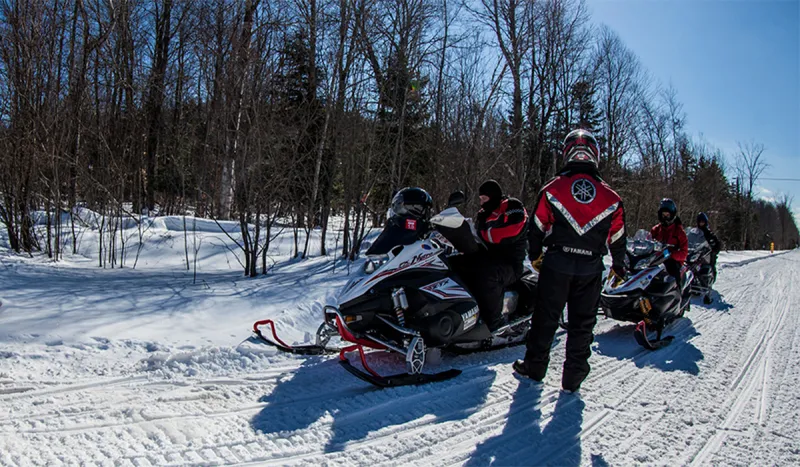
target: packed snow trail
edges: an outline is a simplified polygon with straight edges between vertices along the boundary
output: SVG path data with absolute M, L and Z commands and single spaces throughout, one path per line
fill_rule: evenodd
M 238 345 L 252 321 L 298 304 L 280 318 L 310 331 L 319 308 L 310 302 L 324 298 L 324 287 L 338 287 L 346 278 L 331 273 L 322 261 L 288 265 L 270 280 L 253 281 L 211 274 L 203 278 L 208 287 L 191 288 L 177 275 L 71 268 L 57 269 L 44 265 L 22 265 L 2 271 L 0 327 L 0 465 L 114 464 L 119 465 L 207 465 L 230 464 L 309 465 L 613 465 L 637 463 L 678 465 L 763 464 L 787 465 L 800 463 L 800 402 L 795 393 L 800 384 L 800 318 L 791 304 L 800 302 L 800 251 L 766 256 L 722 254 L 715 304 L 705 308 L 696 301 L 688 315 L 668 329 L 676 338 L 673 345 L 652 353 L 641 349 L 633 341 L 631 326 L 600 318 L 591 364 L 593 369 L 578 398 L 558 392 L 565 336 L 558 334 L 550 370 L 542 388 L 515 377 L 509 365 L 524 352 L 521 347 L 464 356 L 446 356 L 430 370 L 458 367 L 465 372 L 454 380 L 423 386 L 377 390 L 349 375 L 330 357 L 294 358 L 248 344 Z M 375 355 L 378 369 L 400 364 L 393 355 Z M 259 295 L 279 304 L 260 304 Z M 286 291 L 289 284 L 301 285 L 302 290 Z M 81 304 L 85 302 L 89 318 L 81 315 Z M 320 278 L 307 278 L 312 268 Z

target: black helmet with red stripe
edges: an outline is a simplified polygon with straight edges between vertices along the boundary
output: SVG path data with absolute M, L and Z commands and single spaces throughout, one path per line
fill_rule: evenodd
M 566 136 L 563 146 L 563 164 L 578 163 L 584 163 L 591 164 L 595 167 L 598 167 L 600 154 L 599 145 L 595 137 L 590 131 L 583 129 L 577 129 L 572 131 Z

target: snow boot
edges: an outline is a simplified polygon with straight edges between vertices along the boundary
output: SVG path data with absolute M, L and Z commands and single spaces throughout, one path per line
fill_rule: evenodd
M 581 393 L 580 393 L 579 389 L 573 390 L 562 388 L 560 391 L 561 394 L 568 396 L 572 396 L 580 398 Z
M 536 371 L 536 369 L 530 367 L 530 365 L 523 360 L 516 360 L 512 366 L 515 372 L 520 375 L 530 379 L 537 383 L 541 384 L 545 374 L 539 374 L 543 372 Z
M 709 305 L 713 303 L 713 299 L 709 296 L 711 295 L 707 295 L 703 297 L 703 302 L 705 305 Z

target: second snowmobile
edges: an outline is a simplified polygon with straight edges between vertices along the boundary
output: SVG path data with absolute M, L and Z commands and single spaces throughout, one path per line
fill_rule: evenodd
M 638 343 L 647 349 L 654 350 L 670 343 L 674 336 L 662 337 L 663 329 L 674 320 L 683 316 L 690 304 L 690 292 L 694 278 L 693 272 L 685 266 L 682 271 L 682 284 L 678 284 L 675 279 L 667 273 L 664 263 L 669 256 L 667 246 L 653 240 L 649 232 L 640 229 L 633 238 L 629 238 L 626 249 L 626 260 L 629 272 L 628 277 L 622 279 L 610 273 L 601 293 L 600 308 L 607 317 L 617 320 L 637 323 L 634 335 Z
M 452 258 L 461 253 L 473 253 L 484 247 L 475 236 L 470 224 L 459 212 L 455 206 L 463 202 L 464 195 L 458 192 L 451 195 L 447 209 L 431 217 L 395 202 L 385 229 L 367 251 L 368 259 L 360 276 L 351 280 L 340 293 L 337 306 L 324 306 L 324 321 L 318 330 L 316 344 L 297 347 L 287 345 L 278 338 L 272 320 L 259 321 L 254 326 L 254 332 L 262 341 L 286 352 L 313 354 L 338 352 L 341 365 L 351 374 L 378 387 L 399 386 L 445 380 L 457 376 L 461 371 L 454 369 L 432 374 L 423 373 L 428 349 L 437 348 L 461 352 L 490 349 L 522 343 L 530 324 L 538 275 L 529 271 L 505 293 L 503 312 L 509 324 L 492 333 L 481 319 L 477 303 L 454 269 Z M 405 359 L 405 372 L 391 376 L 381 376 L 368 365 L 366 348 L 401 354 Z M 350 345 L 332 350 L 328 344 L 332 336 L 337 336 Z M 358 352 L 363 370 L 353 365 L 347 357 L 348 352 Z M 272 337 L 264 336 L 259 327 L 271 326 Z

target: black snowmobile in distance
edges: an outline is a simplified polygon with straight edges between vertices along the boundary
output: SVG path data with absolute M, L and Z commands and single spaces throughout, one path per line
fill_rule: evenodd
M 684 285 L 680 288 L 673 277 L 667 273 L 664 263 L 669 256 L 667 246 L 653 240 L 651 234 L 644 230 L 639 230 L 633 238 L 628 238 L 626 249 L 626 263 L 628 263 L 628 277 L 621 279 L 611 273 L 607 279 L 600 296 L 600 308 L 604 315 L 615 320 L 637 323 L 634 333 L 637 342 L 646 349 L 654 350 L 669 344 L 675 336 L 661 337 L 665 327 L 678 318 L 683 316 L 690 304 L 690 291 L 694 278 L 692 271 L 684 266 L 682 272 Z M 651 337 L 651 332 L 655 332 L 655 338 Z
M 710 303 L 710 294 L 716 279 L 711 263 L 712 250 L 702 231 L 696 227 L 692 227 L 687 231 L 688 247 L 688 253 L 687 264 L 696 277 L 691 286 L 691 295 L 704 297 L 705 303 Z
M 324 306 L 324 321 L 317 332 L 317 343 L 312 345 L 291 346 L 278 339 L 272 320 L 256 321 L 253 331 L 258 339 L 283 351 L 300 354 L 339 353 L 339 363 L 351 374 L 378 387 L 389 387 L 421 384 L 449 379 L 459 375 L 462 371 L 454 369 L 432 374 L 423 373 L 427 349 L 436 348 L 462 353 L 493 349 L 522 343 L 530 326 L 538 275 L 532 272 L 527 273 L 505 293 L 503 312 L 510 323 L 492 333 L 480 318 L 476 301 L 451 266 L 451 258 L 461 253 L 473 253 L 484 247 L 476 238 L 470 224 L 455 207 L 465 200 L 462 192 L 451 194 L 447 209 L 429 219 L 415 215 L 401 206 L 393 210 L 384 230 L 367 251 L 368 258 L 360 276 L 349 281 L 338 297 L 338 306 Z M 397 353 L 405 357 L 405 373 L 382 377 L 368 365 L 366 348 Z M 328 348 L 329 339 L 337 336 L 351 345 L 343 348 Z M 358 351 L 363 371 L 350 363 L 346 353 Z M 261 326 L 271 326 L 272 339 L 264 336 L 260 330 Z

